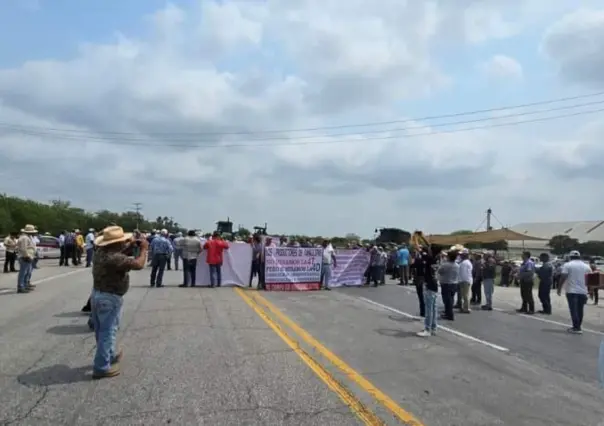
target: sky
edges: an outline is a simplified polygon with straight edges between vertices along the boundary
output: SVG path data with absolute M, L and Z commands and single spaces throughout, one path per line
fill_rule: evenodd
M 348 234 L 371 235 L 376 227 L 393 227 L 435 233 L 478 228 L 489 206 L 495 214 L 495 226 L 527 222 L 603 219 L 604 145 L 604 37 L 604 4 L 595 1 L 539 0 L 288 0 L 189 0 L 166 2 L 151 0 L 87 2 L 71 0 L 6 0 L 0 10 L 0 192 L 45 201 L 59 198 L 86 209 L 123 211 L 140 202 L 147 217 L 172 216 L 183 225 L 209 231 L 226 218 L 248 228 L 268 222 L 269 232 L 331 236 Z

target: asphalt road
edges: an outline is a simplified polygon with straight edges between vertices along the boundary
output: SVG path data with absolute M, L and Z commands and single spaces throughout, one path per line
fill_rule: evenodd
M 20 296 L 12 290 L 15 275 L 0 276 L 0 319 L 0 425 L 315 425 L 410 424 L 431 426 L 480 425 L 604 425 L 604 400 L 596 382 L 596 359 L 601 335 L 594 332 L 576 336 L 559 332 L 565 328 L 500 312 L 475 312 L 448 325 L 438 335 L 424 340 L 415 336 L 422 324 L 409 317 L 418 311 L 414 294 L 395 286 L 301 293 L 243 291 L 231 289 L 179 289 L 180 273 L 167 272 L 164 289 L 148 288 L 148 270 L 132 274 L 132 288 L 127 295 L 119 338 L 125 353 L 120 377 L 98 381 L 90 381 L 94 338 L 79 311 L 90 291 L 91 279 L 89 270 L 43 266 L 33 278 L 40 281 L 36 292 Z

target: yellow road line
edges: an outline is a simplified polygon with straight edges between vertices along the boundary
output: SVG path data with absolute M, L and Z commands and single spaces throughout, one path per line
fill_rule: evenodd
M 401 421 L 410 426 L 423 426 L 423 423 L 410 413 L 401 407 L 391 398 L 362 376 L 351 367 L 333 353 L 300 326 L 283 313 L 269 301 L 258 293 L 254 293 L 253 297 L 259 304 L 263 305 L 279 320 L 288 327 L 295 333 L 305 342 L 314 348 L 345 374 L 348 378 L 368 393 L 378 402 L 386 408 L 397 418 Z
M 372 426 L 383 426 L 385 423 L 368 408 L 364 406 L 355 395 L 341 384 L 321 365 L 302 349 L 298 343 L 291 337 L 272 319 L 264 311 L 257 303 L 241 289 L 237 288 L 235 290 L 260 318 L 264 320 L 275 333 L 290 347 L 329 388 L 336 393 L 345 404 L 362 420 L 365 425 Z

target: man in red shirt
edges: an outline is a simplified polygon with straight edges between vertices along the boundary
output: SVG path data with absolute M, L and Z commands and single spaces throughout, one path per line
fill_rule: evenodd
M 207 263 L 209 267 L 210 275 L 210 287 L 212 288 L 216 286 L 221 287 L 221 269 L 223 262 L 223 251 L 229 248 L 229 243 L 223 240 L 218 232 L 214 232 L 211 239 L 206 242 L 203 248 L 207 251 Z

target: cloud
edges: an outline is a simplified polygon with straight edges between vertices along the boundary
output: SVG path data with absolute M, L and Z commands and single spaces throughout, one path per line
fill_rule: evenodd
M 499 54 L 493 56 L 487 61 L 482 64 L 482 70 L 489 78 L 496 79 L 519 79 L 523 77 L 523 72 L 521 64 L 511 57 Z
M 580 9 L 565 16 L 550 26 L 544 36 L 542 43 L 542 50 L 556 65 L 561 75 L 571 82 L 600 87 L 604 86 L 604 75 L 602 71 L 604 67 L 604 9 Z
M 287 2 L 199 2 L 187 8 L 174 4 L 142 17 L 146 31 L 130 33 L 126 27 L 110 41 L 78 40 L 78 53 L 66 59 L 34 58 L 16 67 L 0 69 L 0 169 L 7 178 L 1 190 L 44 200 L 60 197 L 90 209 L 127 209 L 134 201 L 143 203 L 145 214 L 174 216 L 180 223 L 205 229 L 227 216 L 249 227 L 266 221 L 273 232 L 369 235 L 375 226 L 387 225 L 443 231 L 479 222 L 487 200 L 497 193 L 500 214 L 523 222 L 529 207 L 513 205 L 527 182 L 535 178 L 531 166 L 539 147 L 527 144 L 532 135 L 511 129 L 457 131 L 465 126 L 442 126 L 410 119 L 401 113 L 400 103 L 432 97 L 438 103 L 438 94 L 456 84 L 436 55 L 444 45 L 460 47 L 516 36 L 538 15 L 524 2 L 475 2 L 468 0 L 454 6 L 449 1 L 409 2 L 386 0 L 378 2 L 298 0 Z M 513 59 L 495 55 L 491 64 L 511 71 Z M 381 125 L 346 127 L 345 123 L 391 122 Z M 454 215 L 443 221 L 443 209 Z M 520 147 L 525 155 L 517 159 Z

